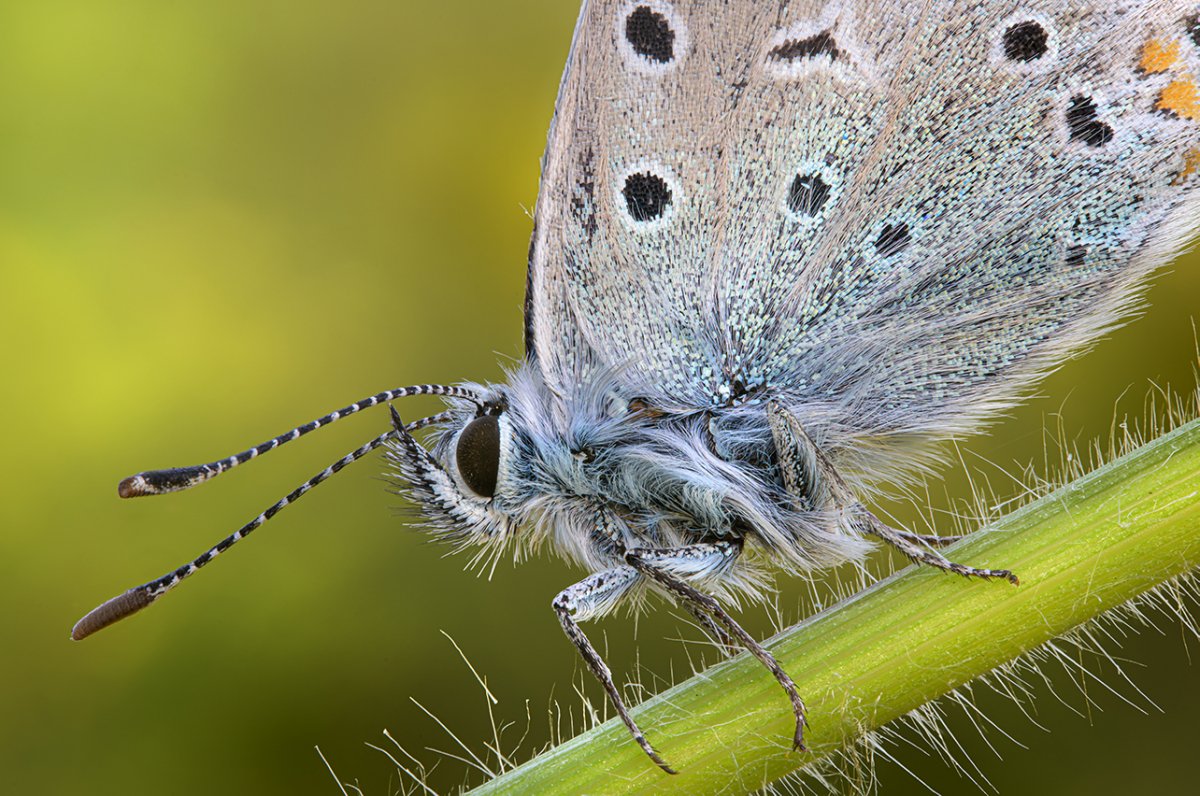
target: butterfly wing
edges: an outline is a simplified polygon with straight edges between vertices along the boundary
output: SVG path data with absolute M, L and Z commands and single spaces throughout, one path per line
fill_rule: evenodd
M 719 343 L 714 334 L 711 274 L 720 243 L 716 222 L 725 211 L 723 184 L 727 171 L 718 152 L 734 140 L 733 128 L 718 123 L 736 109 L 731 83 L 747 79 L 751 66 L 745 57 L 773 15 L 751 4 L 731 14 L 697 2 L 684 11 L 665 2 L 588 2 L 583 6 L 557 104 L 544 162 L 531 251 L 527 308 L 527 353 L 537 360 L 549 384 L 562 391 L 585 380 L 596 367 L 620 368 L 631 388 L 688 405 L 707 405 L 720 377 Z M 724 63 L 733 52 L 746 63 Z
M 1182 2 L 1074 4 L 930 3 L 909 21 L 902 39 L 873 57 L 883 66 L 883 90 L 857 95 L 873 132 L 845 153 L 831 149 L 827 132 L 820 156 L 832 151 L 831 193 L 818 228 L 796 263 L 779 278 L 771 256 L 730 263 L 724 324 L 733 337 L 727 349 L 755 379 L 796 389 L 804 406 L 829 408 L 831 422 L 874 434 L 947 433 L 966 430 L 1012 400 L 1021 387 L 1111 326 L 1128 310 L 1144 277 L 1186 241 L 1199 219 L 1193 173 L 1200 143 L 1195 75 L 1199 64 L 1195 18 Z M 738 300 L 736 285 L 770 283 L 760 314 Z M 843 103 L 831 89 L 825 105 Z
M 666 405 L 708 406 L 744 389 L 763 388 L 799 407 L 815 438 L 959 431 L 1008 403 L 1022 386 L 1117 322 L 1149 272 L 1187 241 L 1199 217 L 1195 191 L 1200 160 L 1200 30 L 1186 3 L 1172 2 L 1097 3 L 1085 10 L 1065 3 L 671 3 L 667 2 L 586 2 L 578 26 L 545 158 L 531 258 L 527 311 L 528 349 L 552 387 L 566 391 L 600 367 L 619 368 L 630 387 Z

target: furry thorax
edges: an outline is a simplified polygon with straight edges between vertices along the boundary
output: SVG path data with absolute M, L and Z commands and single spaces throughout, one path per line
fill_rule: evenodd
M 870 547 L 832 505 L 815 505 L 810 496 L 789 494 L 781 477 L 763 396 L 698 411 L 671 413 L 657 411 L 622 386 L 615 373 L 599 374 L 567 397 L 551 391 L 534 366 L 522 364 L 503 385 L 462 385 L 481 400 L 451 398 L 449 418 L 435 428 L 428 451 L 406 432 L 396 435 L 387 454 L 399 489 L 415 501 L 433 534 L 461 548 L 478 547 L 475 562 L 486 567 L 511 546 L 518 559 L 546 542 L 565 557 L 595 572 L 619 563 L 625 550 L 640 548 L 674 548 L 701 542 L 732 541 L 747 548 L 717 571 L 679 573 L 724 597 L 761 598 L 765 593 L 764 560 L 785 571 L 802 572 L 860 558 Z M 455 447 L 465 427 L 479 416 L 497 415 L 500 431 L 500 458 L 494 496 L 475 494 L 461 476 Z

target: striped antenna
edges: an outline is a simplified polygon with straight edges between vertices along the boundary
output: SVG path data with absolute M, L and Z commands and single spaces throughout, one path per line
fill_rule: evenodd
M 268 521 L 283 509 L 351 463 L 361 458 L 403 432 L 408 433 L 426 426 L 447 421 L 452 417 L 452 412 L 443 412 L 393 429 L 379 436 L 344 456 L 306 481 L 252 520 L 190 562 L 154 580 L 131 589 L 107 601 L 91 611 L 76 623 L 71 632 L 71 639 L 78 641 L 146 607 Z M 353 411 L 363 408 L 356 404 Z
M 118 494 L 122 498 L 164 494 L 190 488 L 319 428 L 329 425 L 338 420 L 368 408 L 403 397 L 422 395 L 429 395 L 462 398 L 481 404 L 483 399 L 475 392 L 462 387 L 441 385 L 413 385 L 383 392 L 366 398 L 298 427 L 249 449 L 217 461 L 193 466 L 147 471 L 125 478 L 118 486 Z

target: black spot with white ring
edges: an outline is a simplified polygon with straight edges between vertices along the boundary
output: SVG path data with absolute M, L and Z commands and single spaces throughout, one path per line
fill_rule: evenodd
M 661 176 L 648 172 L 637 172 L 626 177 L 622 193 L 630 216 L 637 222 L 649 222 L 662 217 L 673 200 L 672 191 Z
M 902 222 L 885 225 L 874 244 L 877 254 L 882 257 L 889 257 L 903 251 L 911 242 L 911 235 L 908 225 Z
M 664 64 L 673 61 L 676 35 L 666 16 L 644 5 L 639 5 L 629 14 L 625 21 L 624 31 L 626 40 L 637 54 L 657 63 Z
M 1046 54 L 1049 48 L 1048 40 L 1050 35 L 1037 21 L 1027 20 L 1010 25 L 1003 34 L 1002 40 L 1005 57 L 1010 61 L 1029 62 L 1039 59 Z
M 1114 132 L 1111 126 L 1099 120 L 1096 104 L 1092 98 L 1082 95 L 1078 95 L 1072 98 L 1065 115 L 1069 136 L 1072 141 L 1079 140 L 1092 147 L 1100 147 L 1112 140 Z
M 789 188 L 787 200 L 788 206 L 793 213 L 810 217 L 815 217 L 828 201 L 831 191 L 831 186 L 823 180 L 820 174 L 797 174 Z

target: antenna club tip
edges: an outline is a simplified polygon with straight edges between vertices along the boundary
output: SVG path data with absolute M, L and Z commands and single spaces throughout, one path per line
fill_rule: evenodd
M 125 478 L 118 484 L 118 495 L 122 498 L 129 498 L 141 496 L 149 494 L 148 485 L 142 473 Z
M 75 624 L 72 628 L 70 635 L 71 640 L 77 642 L 82 640 L 93 633 L 95 629 L 88 626 L 91 624 L 86 621 L 88 617 L 84 617 Z
M 108 626 L 148 606 L 157 597 L 140 587 L 125 592 L 109 600 L 91 611 L 75 624 L 71 632 L 71 640 L 79 641 Z

